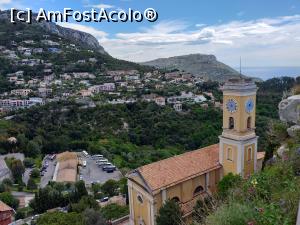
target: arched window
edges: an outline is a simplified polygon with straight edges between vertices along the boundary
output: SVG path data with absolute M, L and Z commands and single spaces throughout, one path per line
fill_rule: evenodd
M 249 116 L 247 120 L 247 129 L 250 129 L 251 127 L 251 117 Z
M 143 198 L 140 194 L 138 195 L 137 196 L 138 202 L 141 204 L 143 204 Z
M 194 196 L 199 194 L 204 191 L 204 188 L 202 186 L 198 186 L 194 191 L 193 196 L 194 194 Z
M 179 203 L 180 203 L 180 199 L 177 197 L 173 197 L 171 200 L 176 202 Z
M 233 117 L 229 117 L 229 129 L 234 129 L 234 118 Z
M 251 161 L 252 159 L 252 149 L 250 146 L 247 150 L 247 161 Z
M 227 160 L 232 161 L 233 161 L 233 152 L 232 148 L 228 148 L 227 151 Z

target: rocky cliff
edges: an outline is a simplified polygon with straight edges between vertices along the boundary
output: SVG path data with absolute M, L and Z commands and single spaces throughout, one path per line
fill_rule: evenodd
M 80 31 L 62 27 L 54 23 L 46 22 L 44 21 L 39 23 L 34 20 L 33 19 L 33 24 L 29 25 L 24 23 L 24 26 L 38 26 L 42 28 L 45 32 L 63 37 L 63 38 L 71 40 L 82 46 L 92 49 L 104 54 L 108 54 L 107 53 L 102 46 L 101 46 L 96 38 L 90 34 Z M 0 11 L 0 20 L 10 21 L 10 13 L 9 9 L 4 11 Z M 37 15 L 33 15 L 34 18 Z
M 287 129 L 288 134 L 292 137 L 296 136 L 297 133 L 300 132 L 300 95 L 295 95 L 283 100 L 279 103 L 279 114 L 281 121 L 287 122 L 288 123 L 293 125 L 291 127 Z
M 153 66 L 162 69 L 176 69 L 181 70 L 192 73 L 196 76 L 202 77 L 207 80 L 211 80 L 223 82 L 231 78 L 235 78 L 241 75 L 237 71 L 223 63 L 218 61 L 214 55 L 196 54 L 189 54 L 191 55 L 186 55 L 167 58 L 162 58 L 147 62 L 141 63 L 144 65 Z
M 106 54 L 108 53 L 104 50 L 104 49 L 99 43 L 99 42 L 95 37 L 90 34 L 80 31 L 62 27 L 53 23 L 44 22 L 38 23 L 37 24 L 43 28 L 48 32 L 74 41 L 80 43 L 78 44 L 83 45 L 92 49 L 96 50 L 101 53 Z
M 283 100 L 279 103 L 279 111 L 280 119 L 285 122 L 296 124 L 300 125 L 300 95 L 295 95 Z

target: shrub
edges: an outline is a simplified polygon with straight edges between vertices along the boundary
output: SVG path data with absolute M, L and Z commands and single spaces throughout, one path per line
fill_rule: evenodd
M 128 206 L 122 206 L 112 203 L 114 204 L 111 204 L 107 205 L 102 208 L 101 207 L 101 212 L 106 219 L 108 220 L 112 220 L 120 218 L 129 214 L 129 210 Z
M 239 175 L 235 175 L 231 173 L 230 173 L 223 177 L 223 178 L 218 184 L 218 192 L 221 197 L 225 197 L 228 193 L 229 190 L 234 187 L 240 184 L 241 180 L 242 180 L 240 176 Z
M 206 222 L 207 225 L 243 225 L 247 224 L 252 221 L 255 221 L 256 216 L 257 212 L 256 213 L 255 208 L 247 204 L 242 204 L 234 202 L 234 203 L 227 204 L 223 204 L 215 213 L 208 216 Z
M 15 220 L 24 219 L 25 217 L 25 212 L 20 210 L 17 210 L 15 216 Z
M 39 217 L 36 224 L 39 225 L 56 225 L 60 224 L 67 225 L 82 225 L 84 224 L 83 219 L 81 214 L 75 213 L 66 213 L 58 212 L 54 212 L 52 213 L 46 213 Z
M 31 173 L 30 177 L 35 178 L 39 178 L 40 176 L 40 171 L 37 169 L 33 169 L 31 172 Z
M 6 178 L 5 179 L 4 178 L 2 182 L 5 186 L 6 185 L 11 187 L 13 184 L 14 183 L 10 180 L 12 179 Z
M 181 224 L 182 218 L 182 212 L 178 203 L 173 200 L 167 200 L 164 204 L 159 210 L 159 212 L 156 219 L 157 225 L 174 225 Z

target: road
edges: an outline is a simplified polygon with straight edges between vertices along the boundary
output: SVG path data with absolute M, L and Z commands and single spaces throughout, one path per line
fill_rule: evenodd
M 83 178 L 83 179 L 87 185 L 89 185 L 93 182 L 101 183 L 102 184 L 111 179 L 116 180 L 120 180 L 122 177 L 122 175 L 119 170 L 117 170 L 112 173 L 107 173 L 104 171 L 102 171 L 102 168 L 98 167 L 97 163 L 96 165 L 96 160 L 91 159 L 91 157 L 87 157 L 89 158 L 84 158 L 82 159 L 87 161 L 87 165 L 86 168 L 81 168 L 80 170 L 80 174 L 82 174 Z
M 22 178 L 22 180 L 27 186 L 28 181 L 30 177 L 30 173 L 32 170 L 32 168 L 26 168 Z
M 46 162 L 47 160 L 48 164 L 49 164 L 45 173 L 44 176 L 41 177 L 40 187 L 43 188 L 50 182 L 48 181 L 52 181 L 55 168 L 56 162 L 56 160 L 50 161 L 52 160 L 47 159 L 47 156 L 46 156 L 43 161 L 43 166 Z

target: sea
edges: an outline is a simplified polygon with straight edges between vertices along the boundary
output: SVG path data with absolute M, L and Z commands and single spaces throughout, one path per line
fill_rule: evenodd
M 246 75 L 247 76 L 255 77 L 259 78 L 263 80 L 267 80 L 276 77 L 288 76 L 291 77 L 296 77 L 300 76 L 300 67 L 243 67 L 242 70 L 242 74 Z M 239 71 L 239 68 L 234 68 L 238 71 Z

